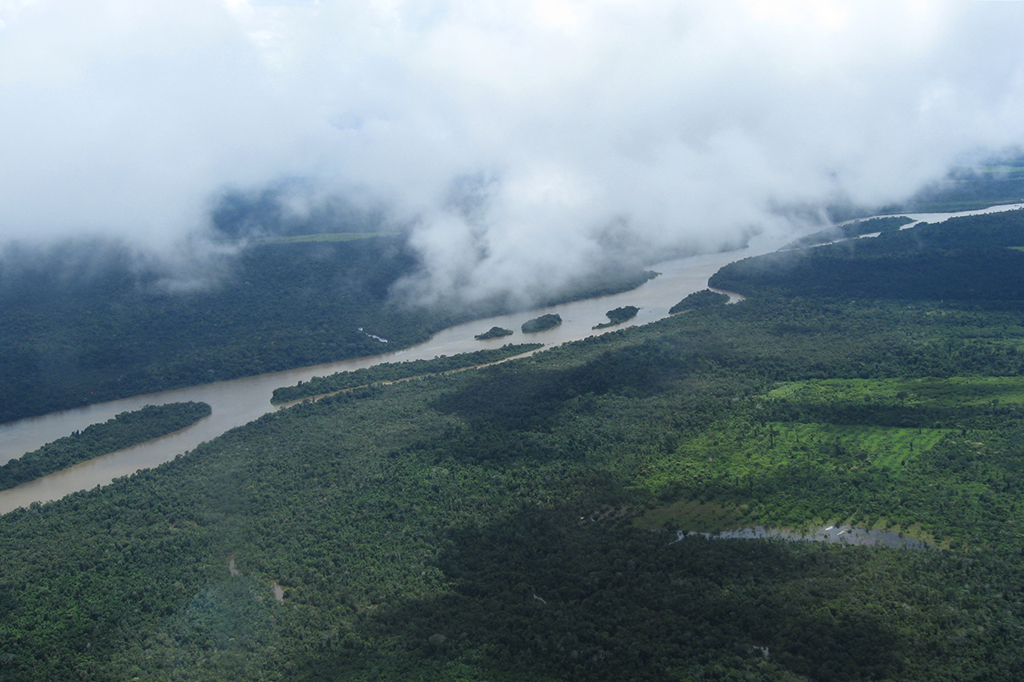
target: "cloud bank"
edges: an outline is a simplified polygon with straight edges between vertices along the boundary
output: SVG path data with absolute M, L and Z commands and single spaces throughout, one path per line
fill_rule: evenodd
M 606 263 L 609 252 L 664 253 L 683 248 L 712 249 L 736 242 L 751 229 L 785 229 L 777 206 L 819 206 L 838 199 L 873 205 L 902 199 L 949 168 L 1024 142 L 1024 51 L 1024 2 L 775 0 L 500 0 L 0 0 L 0 241 L 110 235 L 160 253 L 209 227 L 211 211 L 226 192 L 253 192 L 292 181 L 284 209 L 300 217 L 337 198 L 408 229 L 427 266 L 419 294 L 478 298 L 540 281 L 559 282 Z

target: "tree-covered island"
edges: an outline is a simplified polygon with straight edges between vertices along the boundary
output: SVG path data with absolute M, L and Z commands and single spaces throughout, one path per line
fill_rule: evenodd
M 729 300 L 729 295 L 705 289 L 688 295 L 682 300 L 670 308 L 669 313 L 675 314 L 689 310 L 713 307 L 727 304 Z
M 632 306 L 625 306 L 609 310 L 606 314 L 610 321 L 604 323 L 600 323 L 592 328 L 594 329 L 602 329 L 621 324 L 635 317 L 639 313 L 639 308 Z
M 486 332 L 474 336 L 475 340 L 488 340 L 512 335 L 514 332 L 511 330 L 496 326 L 493 326 Z
M 0 490 L 11 488 L 90 459 L 161 437 L 188 427 L 211 414 L 211 408 L 207 403 L 186 402 L 165 404 L 156 406 L 148 405 L 136 411 L 121 413 L 104 423 L 90 425 L 83 430 L 49 443 L 34 451 L 25 454 L 0 466 Z
M 377 383 L 394 381 L 469 368 L 496 362 L 542 348 L 543 343 L 507 344 L 497 349 L 490 349 L 448 356 L 442 356 L 429 360 L 419 360 L 395 363 L 384 363 L 351 372 L 341 372 L 324 377 L 314 377 L 295 386 L 278 388 L 273 391 L 272 404 L 279 404 L 353 388 L 364 387 Z
M 563 322 L 559 314 L 546 314 L 539 317 L 529 320 L 522 325 L 521 329 L 523 333 L 536 333 L 548 330 L 558 326 Z

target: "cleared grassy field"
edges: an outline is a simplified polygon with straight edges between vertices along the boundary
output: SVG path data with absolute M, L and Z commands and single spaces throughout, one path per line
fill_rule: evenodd
M 1000 403 L 1024 404 L 1024 377 L 952 377 L 944 379 L 937 378 L 873 380 L 849 379 L 821 380 L 785 383 L 767 394 L 768 399 L 784 399 L 801 402 L 850 403 L 861 401 L 890 402 L 901 405 L 916 405 L 928 407 L 945 407 L 968 406 L 991 404 L 994 399 Z
M 897 411 L 938 410 L 945 414 L 1024 403 L 1024 377 L 955 377 L 947 378 L 867 380 L 857 379 L 815 380 L 781 384 L 766 394 L 752 399 L 747 409 L 715 424 L 697 436 L 678 443 L 671 452 L 653 457 L 636 485 L 664 502 L 635 518 L 636 526 L 647 528 L 682 528 L 713 532 L 737 528 L 765 521 L 757 516 L 756 495 L 744 496 L 743 491 L 756 489 L 756 482 L 804 471 L 822 477 L 855 475 L 882 470 L 893 476 L 944 441 L 950 443 L 965 440 L 961 426 L 896 426 L 873 420 Z M 734 490 L 727 498 L 713 495 L 695 499 L 691 492 L 673 500 L 672 492 L 679 481 L 697 481 Z M 790 418 L 779 419 L 779 406 L 793 407 Z M 985 439 L 984 431 L 973 430 L 973 437 Z M 818 522 L 832 522 L 836 519 L 814 519 Z M 859 424 L 856 415 L 865 415 Z
M 653 467 L 654 472 L 644 480 L 644 486 L 654 492 L 682 477 L 701 475 L 709 478 L 721 475 L 744 477 L 763 475 L 773 470 L 799 463 L 809 463 L 824 469 L 877 467 L 898 468 L 915 456 L 930 449 L 952 430 L 943 428 L 904 428 L 868 425 L 842 425 L 821 423 L 778 422 L 752 423 L 745 421 L 731 421 L 718 424 L 703 435 L 680 444 L 676 450 Z

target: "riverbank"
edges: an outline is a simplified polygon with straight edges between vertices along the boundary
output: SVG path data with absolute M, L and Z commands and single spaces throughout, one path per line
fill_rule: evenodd
M 158 465 L 278 408 L 270 403 L 274 389 L 338 372 L 359 370 L 387 362 L 401 362 L 492 348 L 523 338 L 520 334 L 493 340 L 477 340 L 475 336 L 494 326 L 515 330 L 539 314 L 558 313 L 564 322 L 558 327 L 533 335 L 548 348 L 613 330 L 595 330 L 591 327 L 605 319 L 607 310 L 632 304 L 640 309 L 638 315 L 615 329 L 647 324 L 668 316 L 669 309 L 687 295 L 706 288 L 709 277 L 725 265 L 737 260 L 774 251 L 793 236 L 755 238 L 747 248 L 733 252 L 703 255 L 669 261 L 652 266 L 660 276 L 629 292 L 469 322 L 441 331 L 426 342 L 397 352 L 146 395 L 32 418 L 0 426 L 0 464 L 95 423 L 106 421 L 118 413 L 171 402 L 206 402 L 213 408 L 211 416 L 194 426 L 171 436 L 92 460 L 0 493 L 0 514 L 37 501 L 54 500 L 76 491 L 107 484 L 116 478 Z M 996 211 L 990 210 L 952 214 L 950 216 Z M 938 222 L 940 216 L 928 215 L 929 221 Z M 1001 210 L 1020 207 L 1014 204 Z
M 728 262 L 777 249 L 778 240 L 755 241 L 745 250 L 679 259 L 654 265 L 660 275 L 629 292 L 467 322 L 437 333 L 426 342 L 396 352 L 203 385 L 104 403 L 0 425 L 0 463 L 90 425 L 148 404 L 194 401 L 210 404 L 212 415 L 189 429 L 166 438 L 107 455 L 0 493 L 0 515 L 32 503 L 58 499 L 73 492 L 109 484 L 112 480 L 164 463 L 231 429 L 246 424 L 278 408 L 271 403 L 274 389 L 310 381 L 313 377 L 360 370 L 381 364 L 431 359 L 485 349 L 495 349 L 521 339 L 540 342 L 549 348 L 610 331 L 591 328 L 605 319 L 607 310 L 632 304 L 641 309 L 637 316 L 613 329 L 621 329 L 650 323 L 668 316 L 669 309 L 687 294 L 706 288 L 709 277 Z M 555 328 L 527 336 L 517 331 L 513 336 L 481 341 L 474 337 L 493 326 L 517 330 L 528 320 L 547 313 L 558 313 L 564 322 Z

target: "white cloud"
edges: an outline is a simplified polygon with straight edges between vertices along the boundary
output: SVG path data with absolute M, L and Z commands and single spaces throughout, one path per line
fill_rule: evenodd
M 689 244 L 713 248 L 752 226 L 776 224 L 769 207 L 791 203 L 819 204 L 842 193 L 862 203 L 898 200 L 958 161 L 1024 142 L 1024 54 L 1018 49 L 1024 14 L 1021 3 L 803 0 L 632 1 L 516 0 L 281 0 L 8 0 L 0 3 L 0 237 L 26 239 L 92 232 L 117 235 L 160 249 L 205 226 L 211 202 L 226 188 L 260 188 L 284 178 L 308 177 L 320 194 L 353 193 L 366 203 L 388 205 L 392 221 L 415 224 L 415 239 L 430 266 L 434 288 L 481 292 L 520 287 L 543 271 L 579 271 L 598 261 L 611 233 L 660 249 Z M 453 208 L 451 192 L 466 178 L 483 178 L 472 213 Z

